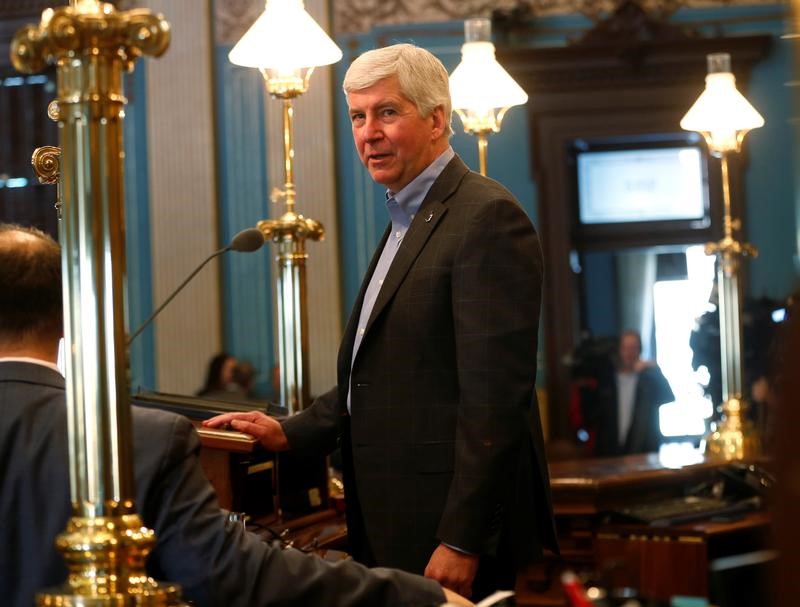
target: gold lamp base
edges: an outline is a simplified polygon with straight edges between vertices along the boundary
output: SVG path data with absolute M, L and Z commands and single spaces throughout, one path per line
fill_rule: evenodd
M 146 575 L 144 566 L 145 560 L 155 541 L 154 533 L 143 525 L 138 515 L 134 513 L 121 515 L 90 518 L 76 516 L 70 519 L 66 530 L 56 539 L 56 545 L 65 557 L 69 571 L 67 582 L 63 586 L 38 594 L 36 604 L 40 607 L 168 607 L 184 605 L 180 598 L 180 587 L 170 584 L 160 584 Z
M 761 440 L 753 424 L 742 417 L 746 406 L 745 402 L 737 398 L 731 398 L 723 404 L 721 419 L 712 430 L 704 439 L 706 455 L 713 459 L 728 461 L 753 459 L 761 453 Z

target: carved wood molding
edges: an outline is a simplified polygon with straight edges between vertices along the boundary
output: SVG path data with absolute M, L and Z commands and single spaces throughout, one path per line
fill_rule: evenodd
M 576 44 L 583 46 L 598 46 L 615 45 L 636 46 L 650 42 L 682 41 L 696 36 L 694 30 L 673 24 L 668 21 L 678 3 L 674 2 L 669 3 L 671 9 L 663 9 L 653 12 L 645 10 L 642 3 L 632 0 L 624 0 L 607 19 L 600 21 L 580 38 Z
M 604 20 L 626 0 L 399 0 L 334 0 L 332 4 L 333 16 L 333 29 L 336 34 L 364 32 L 377 26 L 462 20 L 472 17 L 490 17 L 517 22 L 521 19 L 559 14 L 582 14 L 594 21 Z M 641 4 L 650 15 L 665 19 L 677 10 L 686 7 L 703 7 L 763 4 L 774 4 L 776 0 L 642 0 Z
M 732 54 L 734 72 L 738 75 L 748 72 L 754 63 L 764 57 L 771 42 L 768 36 L 757 37 L 695 38 L 688 37 L 681 41 L 667 40 L 663 41 L 619 40 L 604 46 L 577 44 L 561 48 L 498 49 L 497 58 L 514 77 L 521 81 L 530 82 L 530 90 L 540 94 L 548 92 L 628 86 L 645 87 L 656 84 L 696 82 L 699 91 L 706 74 L 705 54 L 724 50 Z

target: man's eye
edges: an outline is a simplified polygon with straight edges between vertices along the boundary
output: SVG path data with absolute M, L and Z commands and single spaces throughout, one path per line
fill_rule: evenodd
M 397 113 L 395 109 L 393 108 L 386 108 L 382 110 L 382 115 L 387 116 L 393 116 Z
M 352 124 L 353 123 L 357 123 L 358 122 L 363 121 L 364 115 L 362 114 L 353 114 L 350 116 Z

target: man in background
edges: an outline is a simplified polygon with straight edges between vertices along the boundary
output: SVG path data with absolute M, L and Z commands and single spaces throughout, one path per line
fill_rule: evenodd
M 640 334 L 633 330 L 626 330 L 620 335 L 617 353 L 616 372 L 612 382 L 605 391 L 605 399 L 594 413 L 597 432 L 594 455 L 605 456 L 658 452 L 662 440 L 659 411 L 661 405 L 675 400 L 672 389 L 658 366 L 654 362 L 641 359 L 642 347 Z
M 189 420 L 170 413 L 133 407 L 133 446 L 137 509 L 145 525 L 154 530 L 158 539 L 146 565 L 150 576 L 182 585 L 183 597 L 198 606 L 319 605 L 389 605 L 396 606 L 441 604 L 445 599 L 464 605 L 471 604 L 429 580 L 398 571 L 370 569 L 347 561 L 334 565 L 292 549 L 282 550 L 243 530 L 241 525 L 230 524 L 198 462 L 199 440 Z M 34 593 L 63 583 L 67 576 L 66 564 L 55 546 L 55 537 L 64 530 L 71 515 L 65 382 L 55 365 L 58 341 L 63 331 L 61 257 L 58 245 L 49 236 L 32 229 L 0 224 L 0 454 L 0 594 L 3 604 L 22 607 L 34 604 Z
M 351 63 L 344 81 L 356 150 L 374 181 L 387 187 L 386 202 L 390 223 L 368 269 L 340 345 L 336 387 L 315 400 L 310 407 L 281 423 L 260 413 L 227 414 L 205 422 L 212 427 L 230 423 L 235 429 L 253 434 L 272 450 L 330 451 L 339 443 L 342 451 L 350 549 L 358 560 L 422 573 L 467 596 L 483 597 L 496 588 L 513 588 L 515 572 L 547 548 L 557 551 L 535 384 L 543 262 L 537 233 L 515 197 L 500 184 L 469 170 L 449 145 L 452 113 L 447 70 L 431 53 L 414 45 L 402 44 L 367 52 Z

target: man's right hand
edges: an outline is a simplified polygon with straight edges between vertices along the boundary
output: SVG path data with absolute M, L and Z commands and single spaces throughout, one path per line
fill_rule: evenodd
M 448 589 L 443 587 L 443 589 L 446 599 L 447 605 L 455 605 L 467 607 L 474 607 L 474 604 L 467 599 L 460 595 Z
M 201 422 L 204 427 L 219 428 L 229 425 L 231 429 L 251 435 L 260 441 L 262 446 L 271 451 L 284 451 L 289 449 L 288 440 L 280 424 L 276 419 L 258 411 L 238 412 L 222 414 Z

